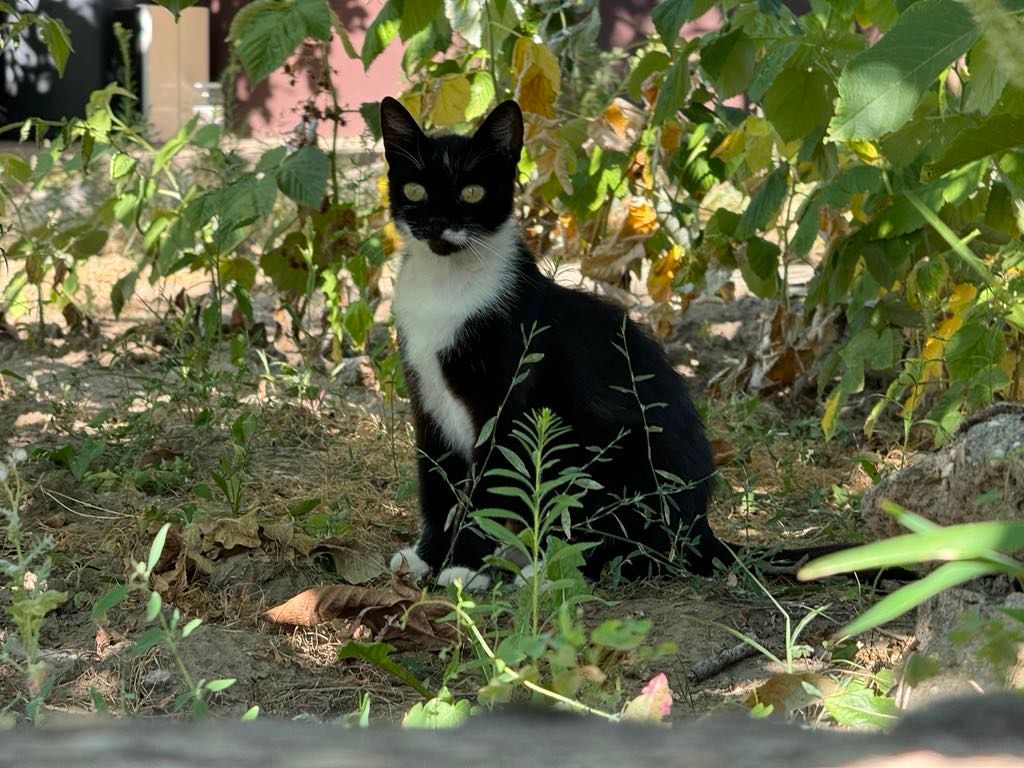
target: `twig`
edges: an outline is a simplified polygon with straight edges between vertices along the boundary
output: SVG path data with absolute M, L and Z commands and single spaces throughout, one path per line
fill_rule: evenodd
M 755 646 L 749 642 L 740 642 L 694 664 L 688 675 L 689 680 L 694 683 L 702 682 L 712 677 L 728 667 L 746 658 L 754 655 L 758 652 Z M 753 643 L 759 643 L 757 636 L 753 633 L 747 636 Z

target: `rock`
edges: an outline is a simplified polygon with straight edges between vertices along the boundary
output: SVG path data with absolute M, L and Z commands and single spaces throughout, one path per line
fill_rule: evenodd
M 1010 584 L 1004 577 L 976 581 L 970 589 L 956 588 L 944 591 L 922 605 L 918 610 L 915 634 L 918 645 L 912 656 L 904 663 L 896 698 L 902 708 L 915 709 L 954 697 L 1024 687 L 1024 623 L 1013 618 L 1007 611 L 1024 611 L 1024 593 L 1009 592 Z M 993 658 L 1001 659 L 1001 663 L 993 663 Z
M 1024 520 L 1024 405 L 1005 403 L 986 409 L 967 421 L 947 445 L 935 452 L 921 456 L 911 465 L 887 476 L 865 494 L 861 506 L 861 517 L 874 536 L 883 539 L 908 532 L 882 509 L 882 501 L 892 501 L 941 525 L 948 525 L 987 520 Z

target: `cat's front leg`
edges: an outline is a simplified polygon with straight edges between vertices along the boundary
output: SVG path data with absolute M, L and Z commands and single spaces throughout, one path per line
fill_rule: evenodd
M 421 523 L 420 536 L 414 545 L 398 551 L 391 557 L 390 566 L 392 571 L 399 571 L 404 560 L 411 573 L 418 579 L 432 572 L 438 574 L 452 549 L 453 533 L 452 526 L 446 530 L 445 525 L 459 498 L 454 489 L 466 479 L 470 468 L 464 458 L 448 448 L 441 438 L 439 427 L 427 417 L 417 420 L 417 461 Z

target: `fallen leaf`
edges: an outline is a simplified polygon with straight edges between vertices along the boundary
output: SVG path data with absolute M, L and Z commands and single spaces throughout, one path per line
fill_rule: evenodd
M 781 673 L 774 676 L 753 691 L 744 702 L 747 707 L 753 707 L 758 704 L 771 705 L 777 714 L 784 714 L 801 709 L 820 699 L 817 695 L 806 689 L 805 683 L 811 686 L 823 695 L 828 696 L 835 687 L 835 683 L 828 677 L 816 673 L 803 672 L 799 673 Z
M 206 518 L 200 521 L 199 527 L 208 546 L 212 543 L 219 544 L 226 550 L 242 547 L 251 549 L 260 547 L 259 525 L 254 511 L 239 517 Z
M 369 631 L 374 641 L 391 643 L 398 648 L 436 650 L 448 647 L 458 640 L 459 632 L 455 625 L 441 619 L 452 611 L 448 606 L 441 604 L 423 604 L 419 590 L 407 581 L 408 573 L 394 574 L 391 592 L 357 586 L 335 585 L 308 589 L 265 612 L 263 617 L 274 623 L 295 626 L 312 626 L 332 620 L 346 620 L 351 622 L 350 633 L 354 638 L 362 627 Z
M 295 535 L 294 524 L 294 520 L 289 516 L 271 520 L 264 520 L 259 525 L 260 532 L 265 540 L 274 542 L 283 547 L 289 547 Z
M 729 441 L 719 438 L 710 440 L 713 459 L 716 466 L 722 466 L 731 462 L 737 456 L 737 449 Z
M 659 722 L 671 715 L 672 701 L 672 693 L 665 674 L 660 672 L 646 684 L 642 690 L 640 695 L 628 702 L 623 712 L 623 719 Z
M 55 529 L 63 528 L 66 523 L 65 515 L 63 511 L 60 511 L 43 520 L 43 525 L 48 528 Z
M 154 447 L 143 454 L 139 461 L 139 467 L 144 468 L 152 466 L 158 466 L 164 463 L 172 463 L 174 459 L 180 457 L 181 454 L 167 448 L 161 447 Z
M 362 585 L 385 572 L 380 554 L 363 544 L 334 537 L 330 537 L 317 542 L 313 549 L 313 553 L 321 553 L 331 557 L 336 574 L 348 584 Z

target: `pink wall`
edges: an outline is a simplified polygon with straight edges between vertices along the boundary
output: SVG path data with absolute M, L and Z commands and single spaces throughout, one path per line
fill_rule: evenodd
M 254 89 L 244 77 L 239 80 L 236 90 L 236 115 L 241 133 L 259 136 L 284 136 L 301 120 L 303 105 L 315 89 L 306 76 L 292 77 L 281 71 L 277 71 Z M 349 59 L 336 41 L 330 49 L 329 62 L 334 72 L 333 79 L 342 107 L 356 110 L 363 102 L 378 101 L 387 95 L 396 95 L 402 88 L 405 80 L 401 67 L 402 46 L 397 38 L 365 73 L 359 60 Z M 602 26 L 598 40 L 600 48 L 627 47 L 653 31 L 650 14 L 658 0 L 600 0 Z M 208 0 L 211 16 L 211 69 L 216 78 L 228 62 L 228 49 L 225 41 L 233 14 L 248 0 Z M 360 50 L 366 29 L 383 4 L 382 0 L 329 0 L 346 27 L 356 51 Z M 688 38 L 718 27 L 722 20 L 716 9 L 684 27 L 681 34 Z M 363 131 L 364 123 L 358 114 L 346 115 L 347 124 L 341 129 L 341 135 L 356 136 Z M 328 125 L 322 123 L 318 131 L 325 137 L 331 132 Z M 311 50 L 306 53 L 319 61 L 320 50 Z
M 303 67 L 298 77 L 293 78 L 281 70 L 276 71 L 254 89 L 246 77 L 240 78 L 235 92 L 236 106 L 235 111 L 241 133 L 259 136 L 281 136 L 288 133 L 301 119 L 303 106 L 315 89 Z M 329 63 L 334 71 L 333 80 L 342 107 L 356 110 L 362 102 L 379 100 L 400 90 L 404 76 L 401 70 L 402 49 L 397 38 L 365 73 L 359 60 L 349 59 L 336 39 L 330 48 Z M 248 0 L 209 0 L 211 15 L 211 68 L 216 77 L 228 63 L 228 49 L 225 40 L 234 14 Z M 355 49 L 360 50 L 365 32 L 381 4 L 380 0 L 329 0 L 345 25 Z M 339 132 L 343 135 L 355 136 L 362 132 L 364 126 L 359 114 L 345 115 L 347 123 Z M 311 48 L 302 53 L 320 61 L 320 50 Z M 322 124 L 318 130 L 322 136 L 330 135 L 330 126 Z M 330 100 L 321 98 L 319 106 L 326 106 Z

